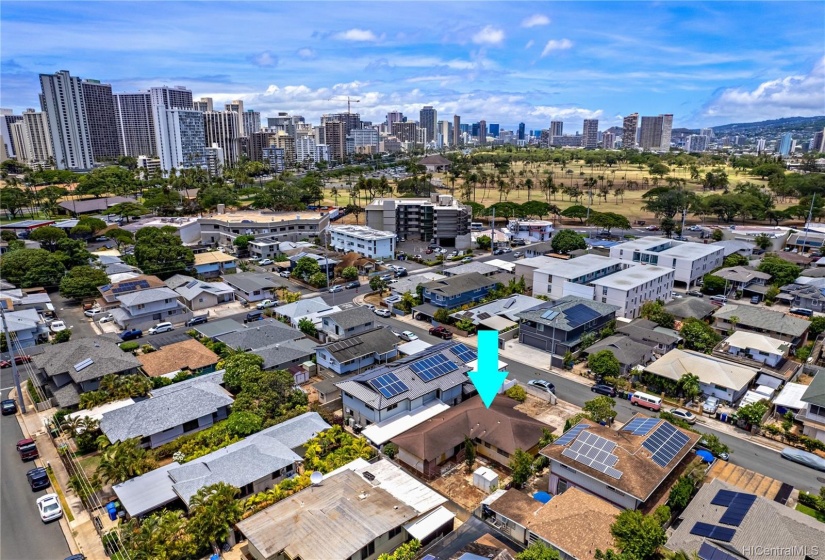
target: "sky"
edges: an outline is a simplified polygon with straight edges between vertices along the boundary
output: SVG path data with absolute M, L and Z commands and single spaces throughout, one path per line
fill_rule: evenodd
M 246 109 L 260 110 L 263 119 L 283 110 L 317 124 L 322 114 L 346 111 L 347 96 L 361 101 L 351 105 L 366 121 L 383 122 L 388 111 L 399 110 L 416 121 L 422 105 L 434 105 L 441 120 L 460 114 L 463 124 L 485 120 L 511 130 L 523 121 L 529 129 L 547 128 L 551 120 L 564 120 L 566 133 L 581 129 L 584 118 L 598 118 L 600 130 L 620 124 L 622 115 L 674 113 L 674 127 L 698 127 L 785 117 L 825 115 L 825 1 L 788 2 L 460 2 L 234 2 L 39 2 L 3 0 L 0 16 L 0 106 L 16 110 L 38 109 L 39 74 L 67 70 L 73 75 L 112 84 L 114 92 L 128 92 L 163 85 L 186 85 L 196 97 L 213 97 L 216 105 L 242 98 Z

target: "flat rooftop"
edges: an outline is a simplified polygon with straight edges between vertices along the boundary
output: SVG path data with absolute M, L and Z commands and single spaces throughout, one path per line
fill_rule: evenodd
M 636 287 L 669 274 L 673 274 L 673 269 L 657 266 L 636 266 L 623 270 L 602 278 L 591 281 L 592 284 L 605 287 L 623 289 Z
M 378 230 L 366 226 L 352 225 L 343 225 L 330 228 L 332 233 L 339 233 L 349 235 L 363 239 L 377 239 L 392 238 L 396 237 L 396 233 Z
M 247 212 L 237 212 L 220 214 L 214 213 L 202 216 L 201 220 L 214 220 L 229 223 L 275 223 L 296 220 L 317 220 L 327 217 L 327 213 L 312 211 L 274 212 L 258 212 L 251 211 Z
M 568 260 L 553 259 L 552 264 L 540 269 L 543 272 L 547 272 L 555 276 L 559 276 L 567 278 L 573 278 L 597 272 L 606 268 L 617 265 L 625 265 L 628 263 L 620 259 L 589 254 Z

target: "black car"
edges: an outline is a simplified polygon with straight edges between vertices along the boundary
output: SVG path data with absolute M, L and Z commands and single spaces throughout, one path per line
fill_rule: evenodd
M 395 273 L 396 278 L 399 278 L 408 276 L 408 271 L 405 269 L 400 269 L 402 270 L 397 270 Z
M 208 319 L 208 315 L 204 315 L 200 316 L 196 316 L 186 322 L 186 326 L 190 327 L 193 326 L 200 324 L 207 323 Z
M 359 288 L 361 285 L 359 281 L 354 281 L 347 283 L 345 286 L 346 289 L 350 289 Z
M 46 488 L 51 484 L 46 469 L 42 467 L 37 467 L 28 471 L 26 476 L 32 490 L 37 491 Z
M 597 384 L 592 386 L 591 387 L 591 392 L 597 393 L 611 397 L 614 397 L 618 394 L 615 388 L 609 385 L 603 384 Z
M 5 399 L 0 403 L 0 407 L 2 410 L 2 415 L 12 415 L 17 413 L 17 407 L 15 399 Z
M 493 252 L 494 255 L 500 255 L 504 254 L 504 252 L 503 250 L 499 248 L 500 249 L 495 249 Z
M 245 318 L 244 323 L 252 322 L 264 319 L 263 311 L 259 310 L 255 310 L 247 313 Z
M 686 295 L 694 297 L 704 298 L 704 294 L 700 291 L 696 290 L 686 291 Z

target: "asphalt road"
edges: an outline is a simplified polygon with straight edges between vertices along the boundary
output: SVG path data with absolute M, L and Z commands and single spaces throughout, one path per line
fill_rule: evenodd
M 53 560 L 65 558 L 71 554 L 59 524 L 56 521 L 45 526 L 40 519 L 35 502 L 37 498 L 51 491 L 51 488 L 37 492 L 32 492 L 27 482 L 26 472 L 37 465 L 33 462 L 21 462 L 15 448 L 15 443 L 24 437 L 16 418 L 12 416 L 1 416 L 0 421 L 0 438 L 2 445 L 0 452 L 0 534 L 0 557 L 4 560 Z M 4 388 L 11 384 L 11 369 L 7 368 L 2 370 L 2 382 Z M 2 392 L 2 398 L 7 398 L 9 390 L 5 388 Z

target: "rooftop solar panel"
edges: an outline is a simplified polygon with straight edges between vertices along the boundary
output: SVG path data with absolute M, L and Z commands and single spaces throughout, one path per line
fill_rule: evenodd
M 541 315 L 541 318 L 548 320 L 552 320 L 556 318 L 559 314 L 560 313 L 556 310 L 554 309 L 550 309 L 546 311 Z
M 463 343 L 459 343 L 449 349 L 455 355 L 461 360 L 466 363 L 477 359 L 477 353 Z
M 371 380 L 368 382 L 372 387 L 386 398 L 391 398 L 399 394 L 409 390 L 408 386 L 393 373 L 388 373 Z
M 572 427 L 553 442 L 558 445 L 565 445 L 576 439 L 580 432 L 588 428 L 590 426 L 584 422 L 580 422 L 580 423 Z
M 643 446 L 651 452 L 653 461 L 659 466 L 664 467 L 684 448 L 685 444 L 689 441 L 689 437 L 681 432 L 672 425 L 664 421 L 643 443 Z
M 618 457 L 611 452 L 617 447 L 616 443 L 588 431 L 582 431 L 570 446 L 562 451 L 562 455 L 617 479 L 621 478 L 622 472 L 613 467 L 618 461 Z
M 590 321 L 599 317 L 599 313 L 583 304 L 577 304 L 564 311 L 565 316 L 568 322 L 574 328 L 585 324 Z
M 752 494 L 737 493 L 728 507 L 727 511 L 720 520 L 720 523 L 727 525 L 738 527 L 742 522 L 756 500 L 756 496 Z
M 633 419 L 620 429 L 623 431 L 628 431 L 632 432 L 648 419 L 647 418 L 639 417 Z
M 711 502 L 712 505 L 720 505 L 725 507 L 729 506 L 738 493 L 734 491 L 724 490 L 719 490 Z
M 106 292 L 104 291 L 108 291 L 112 288 L 111 284 L 107 284 L 100 287 L 100 290 Z
M 411 364 L 410 367 L 423 381 L 427 382 L 440 377 L 458 369 L 458 366 L 453 362 L 449 360 L 441 354 L 437 354 Z
M 89 358 L 88 358 L 74 365 L 75 372 L 79 372 L 84 369 L 88 367 L 94 363 L 93 359 Z
M 737 557 L 715 547 L 711 543 L 703 542 L 700 547 L 698 553 L 700 560 L 738 560 Z
M 701 522 L 697 522 L 693 527 L 690 532 L 692 534 L 709 538 L 723 542 L 730 542 L 735 534 L 735 530 L 733 529 L 722 527 Z

